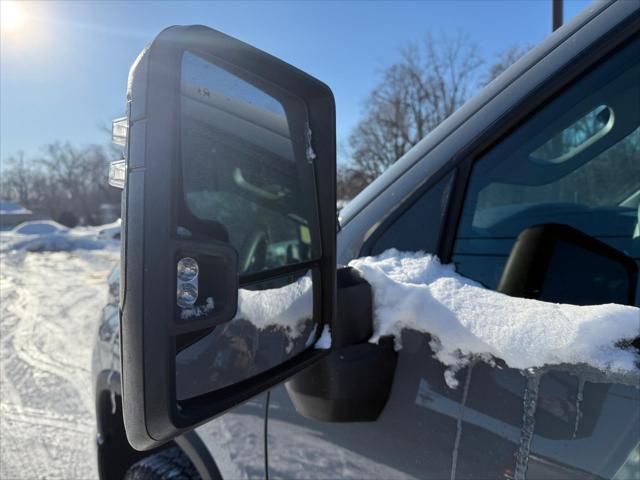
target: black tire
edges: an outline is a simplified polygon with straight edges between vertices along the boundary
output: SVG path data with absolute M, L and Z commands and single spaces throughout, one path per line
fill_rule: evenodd
M 123 480 L 201 480 L 200 476 L 187 456 L 177 447 L 172 447 L 157 453 L 149 456 L 137 462 L 128 469 Z

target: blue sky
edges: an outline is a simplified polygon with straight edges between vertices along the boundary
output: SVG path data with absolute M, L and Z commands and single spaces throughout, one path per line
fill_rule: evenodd
M 108 136 L 99 126 L 124 113 L 125 90 L 128 68 L 139 52 L 161 29 L 174 24 L 205 24 L 256 46 L 306 71 L 330 85 L 336 97 L 338 140 L 344 140 L 359 118 L 363 100 L 379 79 L 379 72 L 398 57 L 398 50 L 408 42 L 418 40 L 427 32 L 435 34 L 459 31 L 467 33 L 478 43 L 484 56 L 490 59 L 512 44 L 536 44 L 551 32 L 551 0 L 469 1 L 433 1 L 416 2 L 198 2 L 88 2 L 22 2 L 27 19 L 20 28 L 2 31 L 0 46 L 0 160 L 22 149 L 29 155 L 37 154 L 41 146 L 57 140 L 68 141 L 77 145 L 108 142 Z M 565 0 L 565 22 L 591 3 L 585 0 Z

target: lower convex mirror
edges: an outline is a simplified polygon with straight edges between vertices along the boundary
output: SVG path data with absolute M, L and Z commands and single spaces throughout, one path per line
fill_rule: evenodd
M 126 172 L 123 207 L 124 233 L 122 296 L 123 402 L 126 432 L 132 446 L 141 449 L 152 448 L 290 377 L 325 354 L 312 348 L 324 327 L 333 321 L 335 297 L 335 133 L 334 104 L 331 91 L 319 81 L 269 55 L 211 29 L 198 27 L 172 27 L 162 32 L 140 56 L 130 73 Z
M 183 401 L 234 385 L 273 368 L 295 357 L 314 345 L 319 331 L 319 322 L 313 317 L 313 284 L 311 272 L 298 276 L 287 276 L 246 285 L 240 289 L 238 299 L 238 310 L 234 319 L 217 327 L 204 330 L 195 335 L 188 334 L 176 337 L 176 397 L 178 401 Z

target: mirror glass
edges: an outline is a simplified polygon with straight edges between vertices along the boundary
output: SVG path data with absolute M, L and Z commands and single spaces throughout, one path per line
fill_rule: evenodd
M 220 61 L 185 51 L 183 55 L 180 94 L 181 161 L 179 169 L 182 204 L 178 206 L 176 236 L 188 246 L 190 239 L 197 243 L 222 242 L 231 245 L 238 253 L 239 292 L 237 314 L 233 320 L 216 326 L 181 334 L 176 337 L 176 394 L 179 402 L 238 383 L 277 366 L 313 346 L 320 331 L 313 319 L 313 287 L 311 262 L 320 256 L 313 159 L 308 146 L 306 105 L 301 100 L 256 77 Z M 197 288 L 178 296 L 178 317 L 183 324 L 202 317 L 217 308 L 218 301 L 205 295 L 221 271 L 215 262 L 197 257 L 198 271 L 189 258 L 181 260 L 184 264 L 178 274 L 184 273 L 197 280 Z
M 233 72 L 190 52 L 183 54 L 181 83 L 182 181 L 184 204 L 179 214 L 178 235 L 229 242 L 239 253 L 239 272 L 241 276 L 305 262 L 319 258 L 317 212 L 312 159 L 307 158 L 306 137 L 306 109 L 302 101 L 242 72 Z

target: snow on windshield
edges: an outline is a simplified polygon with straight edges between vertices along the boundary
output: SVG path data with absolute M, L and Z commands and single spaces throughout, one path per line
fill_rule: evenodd
M 350 262 L 372 286 L 374 301 L 374 335 L 370 341 L 376 343 L 383 336 L 394 335 L 397 349 L 401 348 L 400 333 L 404 328 L 431 334 L 433 338 L 431 345 L 437 358 L 450 369 L 447 375 L 447 382 L 451 387 L 456 384 L 452 374 L 475 357 L 490 360 L 495 357 L 503 360 L 512 368 L 525 370 L 551 365 L 574 364 L 586 364 L 605 372 L 632 376 L 637 384 L 639 356 L 631 350 L 616 347 L 617 342 L 636 338 L 640 331 L 640 308 L 612 304 L 592 306 L 581 306 L 549 303 L 536 300 L 512 297 L 490 290 L 475 282 L 456 273 L 453 265 L 442 265 L 436 256 L 422 253 L 402 253 L 392 249 L 376 257 L 366 257 Z

